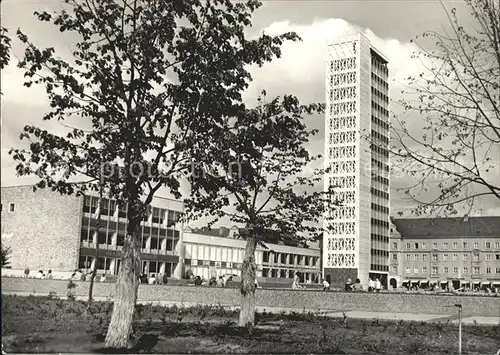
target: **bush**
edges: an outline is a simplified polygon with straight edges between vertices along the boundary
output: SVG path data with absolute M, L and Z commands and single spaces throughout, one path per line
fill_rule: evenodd
M 10 247 L 6 247 L 2 245 L 1 246 L 0 259 L 1 267 L 3 268 L 8 266 L 9 264 L 10 266 L 10 259 L 11 253 L 12 251 Z

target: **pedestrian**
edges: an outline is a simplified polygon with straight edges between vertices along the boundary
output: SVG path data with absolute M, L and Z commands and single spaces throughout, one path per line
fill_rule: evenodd
M 370 276 L 368 284 L 368 291 L 370 292 L 374 291 L 375 287 L 375 283 Z
M 297 271 L 296 273 L 295 271 L 294 280 L 292 284 L 292 289 L 299 289 L 303 288 L 300 284 L 300 279 Z
M 166 273 L 164 273 L 162 277 L 163 284 L 166 285 L 168 284 L 168 277 Z
M 345 291 L 352 291 L 352 283 L 351 279 L 348 279 L 345 285 Z
M 381 283 L 379 279 L 380 278 L 376 278 L 375 283 L 375 290 L 376 292 L 380 292 L 380 291 L 382 287 Z
M 363 286 L 362 286 L 359 278 L 355 280 L 355 284 L 352 286 L 352 290 L 355 291 L 363 291 Z
M 224 287 L 224 280 L 222 276 L 220 276 L 217 280 L 217 287 L 222 287 L 220 288 Z
M 53 270 L 49 269 L 47 275 L 47 279 L 53 279 L 52 271 Z
M 28 266 L 24 271 L 24 275 L 26 278 L 29 277 L 30 270 Z
M 325 291 L 329 291 L 330 289 L 330 284 L 324 279 L 322 279 L 323 289 L 321 290 Z
M 195 286 L 198 286 L 202 285 L 203 281 L 201 277 L 200 276 L 196 276 L 195 280 L 194 282 Z
M 151 285 L 155 284 L 156 278 L 155 279 L 155 274 L 151 274 L 148 280 L 148 283 Z
M 100 282 L 106 282 L 106 275 L 104 274 L 103 273 L 100 279 Z
M 256 289 L 259 288 L 259 284 L 258 283 L 257 278 L 255 278 L 255 287 Z

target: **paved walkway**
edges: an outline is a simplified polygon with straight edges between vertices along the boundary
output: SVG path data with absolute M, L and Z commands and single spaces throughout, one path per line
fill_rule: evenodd
M 296 308 L 274 307 L 264 307 L 256 306 L 257 312 L 285 313 L 298 312 L 296 313 L 310 312 L 324 315 L 330 317 L 344 317 L 344 311 L 348 318 L 359 319 L 369 319 L 415 321 L 434 322 L 441 322 L 450 321 L 455 324 L 458 323 L 457 314 L 421 314 L 405 313 L 383 312 L 340 310 L 328 310 L 312 309 Z M 500 325 L 500 317 L 471 316 L 462 319 L 463 324 L 496 325 Z M 164 301 L 148 302 L 138 300 L 138 304 L 147 304 L 151 303 L 166 306 L 181 305 L 185 307 L 195 306 L 199 303 Z M 2 292 L 3 295 L 15 294 L 19 296 L 28 296 L 34 294 L 31 292 Z M 93 297 L 97 301 L 105 301 L 110 299 L 103 297 Z M 229 309 L 235 309 L 240 308 L 230 305 L 220 305 Z M 88 297 L 77 296 L 76 299 L 86 301 Z M 48 296 L 48 293 L 36 293 L 36 296 Z

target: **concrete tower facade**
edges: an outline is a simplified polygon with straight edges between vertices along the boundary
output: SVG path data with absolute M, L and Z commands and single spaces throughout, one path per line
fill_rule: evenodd
M 389 196 L 390 192 L 389 161 L 389 108 L 388 61 L 378 50 L 374 48 L 366 37 L 359 33 L 340 38 L 334 43 L 328 46 L 326 77 L 325 152 L 324 167 L 329 169 L 324 178 L 325 190 L 331 187 L 337 192 L 336 196 L 342 203 L 341 207 L 327 212 L 324 217 L 325 233 L 323 240 L 323 276 L 334 283 L 359 278 L 365 286 L 370 278 L 379 278 L 383 284 L 387 285 L 387 276 L 389 269 Z

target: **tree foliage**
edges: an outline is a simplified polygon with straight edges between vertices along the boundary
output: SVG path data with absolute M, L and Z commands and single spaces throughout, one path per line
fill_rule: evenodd
M 1 245 L 0 261 L 1 267 L 6 267 L 10 265 L 10 259 L 12 251 L 10 247 L 7 247 L 3 245 Z
M 242 310 L 240 314 L 240 326 L 253 325 L 254 306 L 251 300 L 245 305 L 246 297 L 253 297 L 255 273 L 255 248 L 258 244 L 267 249 L 267 243 L 274 243 L 294 241 L 300 243 L 318 239 L 322 231 L 320 220 L 326 208 L 333 208 L 337 205 L 332 192 L 324 193 L 322 188 L 323 170 L 306 173 L 312 162 L 321 158 L 321 156 L 311 156 L 305 146 L 318 130 L 308 130 L 303 117 L 324 111 L 324 105 L 302 105 L 296 97 L 287 95 L 281 98 L 277 97 L 268 103 L 264 103 L 265 96 L 260 98 L 260 104 L 255 108 L 246 110 L 244 114 L 236 120 L 228 120 L 220 136 L 216 138 L 219 143 L 217 149 L 210 152 L 196 168 L 190 180 L 194 189 L 192 199 L 187 201 L 187 209 L 190 216 L 196 217 L 205 216 L 228 217 L 230 221 L 246 227 L 240 235 L 248 241 L 242 269 L 242 280 L 241 291 L 243 298 Z M 205 166 L 216 166 L 215 170 L 208 172 L 204 170 Z M 316 184 L 321 185 L 320 191 L 315 190 Z M 210 205 L 209 209 L 202 208 Z
M 209 225 L 223 217 L 228 217 L 232 222 L 249 227 L 248 232 L 262 243 L 276 243 L 290 240 L 301 241 L 318 238 L 322 230 L 317 227 L 325 209 L 332 200 L 327 199 L 323 191 L 316 191 L 315 187 L 323 181 L 323 170 L 306 171 L 321 155 L 311 156 L 306 147 L 311 137 L 317 134 L 318 130 L 308 130 L 303 116 L 324 112 L 324 105 L 318 104 L 302 105 L 296 97 L 289 95 L 277 97 L 268 103 L 263 103 L 264 97 L 260 98 L 258 107 L 246 110 L 245 114 L 232 122 L 228 121 L 220 136 L 216 138 L 219 143 L 216 149 L 207 154 L 201 164 L 196 165 L 190 181 L 193 188 L 193 196 L 187 200 L 187 212 L 191 218 L 216 216 Z M 205 167 L 217 167 L 211 171 L 207 171 Z
M 0 27 L 0 69 L 4 69 L 8 64 L 10 60 L 10 55 L 11 41 L 7 34 L 8 30 L 4 27 Z
M 396 158 L 393 163 L 415 179 L 415 184 L 404 190 L 417 205 L 416 214 L 433 212 L 456 213 L 458 205 L 463 203 L 472 207 L 477 197 L 488 195 L 500 200 L 499 168 L 500 136 L 500 81 L 500 15 L 498 2 L 487 0 L 466 0 L 475 23 L 468 26 L 460 21 L 454 8 L 449 15 L 451 31 L 442 33 L 429 31 L 417 37 L 416 42 L 421 50 L 413 56 L 421 58 L 426 70 L 416 77 L 408 77 L 408 89 L 402 92 L 407 96 L 400 102 L 407 114 L 413 114 L 424 122 L 421 130 L 410 127 L 418 121 L 411 122 L 403 120 L 404 115 L 396 116 L 393 122 L 392 134 L 396 141 L 392 151 Z M 426 50 L 425 44 L 427 40 L 435 41 L 435 50 Z M 433 186 L 439 190 L 433 199 L 425 199 L 422 194 L 434 194 Z
M 102 187 L 106 194 L 128 207 L 128 226 L 117 286 L 117 294 L 107 342 L 110 347 L 125 347 L 131 330 L 130 305 L 135 304 L 140 268 L 139 255 L 138 226 L 156 191 L 164 185 L 179 199 L 180 173 L 189 171 L 192 161 L 199 160 L 206 149 L 212 149 L 228 117 L 240 117 L 245 110 L 242 94 L 251 79 L 248 66 L 254 64 L 261 65 L 281 55 L 280 46 L 286 40 L 298 40 L 297 34 L 289 33 L 273 37 L 264 34 L 254 39 L 247 39 L 245 28 L 251 25 L 251 15 L 261 4 L 256 0 L 237 2 L 226 0 L 186 0 L 180 1 L 116 0 L 66 0 L 64 9 L 56 13 L 36 12 L 36 17 L 79 39 L 72 46 L 72 57 L 65 59 L 56 55 L 54 48 L 38 48 L 21 29 L 16 35 L 26 46 L 24 56 L 17 66 L 25 70 L 26 86 L 43 85 L 52 109 L 41 119 L 64 121 L 70 118 L 78 123 L 62 134 L 31 125 L 25 126 L 20 138 L 29 140 L 29 149 L 11 149 L 12 156 L 17 162 L 17 175 L 37 175 L 40 179 L 36 188 L 49 188 L 64 194 L 82 194 L 89 190 L 97 191 Z

